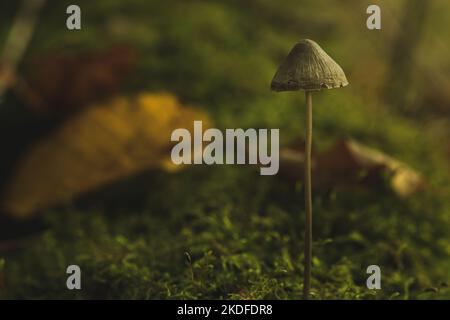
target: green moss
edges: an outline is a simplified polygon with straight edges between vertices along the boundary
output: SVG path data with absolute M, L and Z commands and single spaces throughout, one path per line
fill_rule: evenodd
M 300 194 L 276 177 L 262 179 L 258 184 L 254 183 L 257 173 L 253 169 L 217 168 L 195 169 L 176 175 L 151 174 L 155 181 L 144 186 L 148 192 L 147 203 L 137 211 L 127 211 L 119 209 L 86 210 L 66 209 L 49 213 L 47 217 L 50 229 L 21 252 L 5 257 L 6 296 L 18 298 L 92 298 L 135 299 L 176 298 L 269 299 L 295 299 L 301 297 L 302 281 L 302 250 L 303 208 Z M 423 298 L 425 288 L 439 288 L 437 292 L 425 293 L 434 298 L 443 297 L 446 292 L 441 283 L 448 281 L 449 246 L 448 241 L 448 220 L 443 205 L 427 194 L 405 202 L 390 195 L 381 196 L 333 193 L 333 195 L 317 194 L 314 200 L 314 250 L 312 296 L 320 299 Z M 78 264 L 82 270 L 82 291 L 70 291 L 65 288 L 65 268 L 70 264 Z M 365 288 L 366 269 L 369 264 L 378 264 L 382 270 L 382 291 L 372 291 Z M 186 259 L 185 252 L 189 253 L 190 263 Z

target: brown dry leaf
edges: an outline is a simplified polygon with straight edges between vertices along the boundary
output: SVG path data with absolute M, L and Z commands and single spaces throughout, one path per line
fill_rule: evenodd
M 425 188 L 425 182 L 421 175 L 404 163 L 397 160 L 377 150 L 364 145 L 353 140 L 348 139 L 338 141 L 329 148 L 323 152 L 313 156 L 313 184 L 317 187 L 335 186 L 344 187 L 376 187 L 383 183 L 384 175 L 388 174 L 391 189 L 400 197 L 407 197 Z M 281 172 L 287 174 L 291 173 L 296 178 L 302 177 L 303 157 L 303 153 L 301 149 L 284 148 L 280 151 L 281 159 Z
M 135 50 L 127 46 L 114 46 L 101 51 L 72 54 L 57 53 L 42 57 L 35 57 L 32 63 L 30 74 L 22 85 L 17 91 L 24 97 L 26 104 L 31 111 L 40 114 L 63 114 L 94 101 L 99 98 L 107 97 L 117 92 L 126 75 L 134 68 L 137 57 Z
M 209 126 L 209 119 L 205 114 L 196 109 L 180 105 L 175 97 L 169 94 L 154 94 L 144 93 L 133 98 L 117 97 L 107 104 L 90 106 L 64 123 L 51 135 L 36 143 L 23 157 L 18 166 L 15 174 L 8 185 L 3 205 L 7 212 L 16 217 L 25 218 L 41 210 L 70 199 L 82 193 L 120 178 L 125 177 L 145 169 L 163 167 L 168 170 L 170 166 L 170 149 L 173 144 L 170 140 L 171 134 L 174 129 L 182 127 L 189 129 L 193 127 L 193 120 L 202 120 L 205 127 Z

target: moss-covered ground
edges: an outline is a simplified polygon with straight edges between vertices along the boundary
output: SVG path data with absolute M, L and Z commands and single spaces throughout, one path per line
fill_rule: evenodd
M 409 164 L 425 176 L 428 190 L 402 200 L 386 189 L 345 192 L 331 188 L 315 192 L 313 202 L 314 228 L 312 297 L 319 299 L 450 299 L 450 216 L 449 167 L 443 151 L 444 139 L 427 125 L 426 116 L 411 116 L 377 98 L 371 86 L 378 78 L 360 70 L 377 70 L 388 51 L 388 37 L 378 37 L 358 29 L 358 19 L 349 17 L 349 7 L 344 4 L 329 7 L 330 1 L 312 1 L 299 8 L 290 0 L 282 6 L 276 1 L 191 1 L 79 1 L 83 11 L 83 32 L 68 33 L 64 26 L 65 0 L 49 6 L 24 61 L 35 53 L 47 50 L 92 50 L 118 42 L 126 42 L 136 47 L 140 55 L 137 70 L 127 83 L 125 93 L 141 90 L 168 91 L 178 96 L 182 102 L 199 106 L 209 113 L 219 128 L 255 127 L 280 128 L 281 143 L 286 144 L 302 138 L 304 128 L 303 95 L 296 93 L 276 94 L 269 91 L 270 80 L 280 61 L 299 38 L 314 38 L 347 70 L 351 86 L 321 93 L 314 96 L 314 141 L 317 150 L 322 150 L 339 138 L 348 136 L 385 152 Z M 255 168 L 224 166 L 195 166 L 176 173 L 153 170 L 119 182 L 84 199 L 49 210 L 42 215 L 48 228 L 19 250 L 0 253 L 0 273 L 2 296 L 6 298 L 155 299 L 299 299 L 302 291 L 304 206 L 302 181 L 293 183 L 281 176 L 262 177 Z M 65 269 L 72 263 L 82 268 L 82 290 L 67 291 Z M 20 103 L 10 94 L 2 102 L 1 118 L 8 123 L 20 123 L 15 117 Z M 366 268 L 371 264 L 380 265 L 382 273 L 382 290 L 368 290 Z M 6 28 L 0 28 L 0 40 L 6 36 Z M 11 21 L 5 18 L 0 23 L 6 24 Z

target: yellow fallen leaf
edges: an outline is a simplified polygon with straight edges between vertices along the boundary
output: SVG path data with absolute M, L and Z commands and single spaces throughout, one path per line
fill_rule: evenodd
M 169 94 L 157 94 L 143 93 L 131 98 L 118 97 L 105 104 L 99 104 L 88 107 L 65 122 L 52 134 L 33 145 L 19 162 L 15 173 L 7 186 L 2 206 L 6 212 L 18 218 L 26 218 L 44 209 L 69 200 L 76 196 L 105 184 L 150 168 L 163 168 L 173 172 L 177 167 L 170 162 L 170 149 L 173 144 L 170 139 L 173 130 L 180 127 L 191 128 L 194 120 L 202 120 L 205 127 L 209 126 L 209 119 L 203 112 L 190 107 L 182 106 L 175 97 Z

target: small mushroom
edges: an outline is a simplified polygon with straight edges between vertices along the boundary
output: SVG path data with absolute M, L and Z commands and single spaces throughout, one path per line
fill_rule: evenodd
M 271 89 L 275 91 L 291 91 L 304 90 L 306 101 L 306 130 L 305 153 L 305 169 L 304 173 L 305 185 L 305 203 L 306 211 L 305 234 L 304 261 L 304 280 L 303 295 L 304 299 L 308 299 L 310 287 L 311 271 L 312 241 L 312 209 L 311 186 L 311 156 L 312 134 L 312 91 L 318 91 L 324 89 L 339 88 L 349 84 L 342 69 L 317 43 L 309 39 L 305 39 L 296 44 L 284 61 L 278 69 L 271 83 Z

